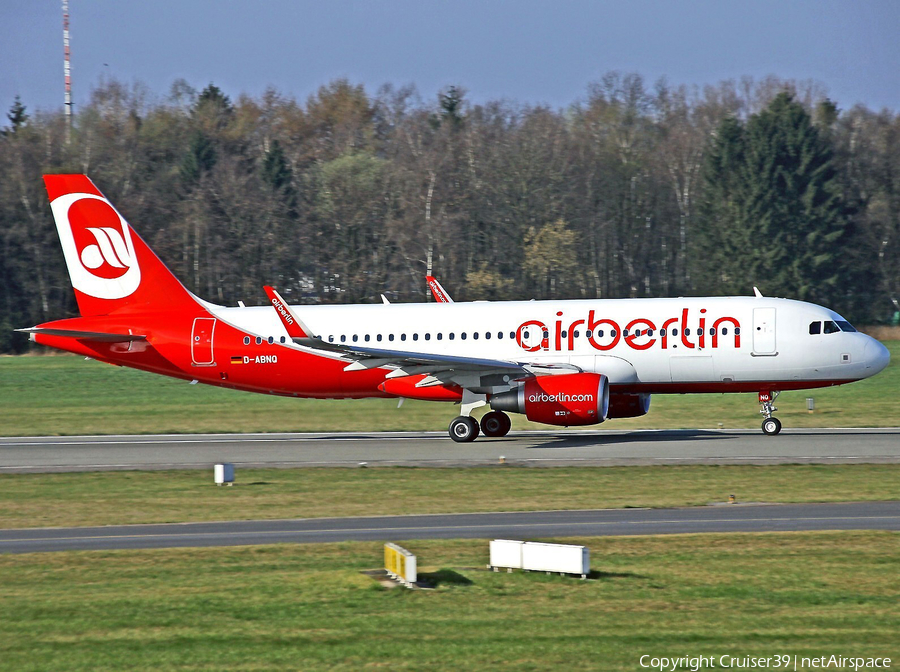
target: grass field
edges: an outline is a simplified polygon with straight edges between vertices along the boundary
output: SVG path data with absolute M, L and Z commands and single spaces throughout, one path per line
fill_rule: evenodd
M 693 506 L 726 501 L 730 493 L 743 502 L 803 502 L 889 500 L 900 498 L 900 465 L 787 465 L 779 466 L 698 466 L 529 469 L 513 467 L 492 467 L 449 469 L 396 468 L 360 469 L 239 469 L 235 487 L 219 489 L 212 484 L 212 471 L 116 472 L 0 475 L 0 527 L 7 528 L 311 517 L 604 508 Z
M 7 670 L 366 670 L 469 671 L 638 670 L 641 655 L 821 656 L 830 654 L 898 657 L 900 624 L 900 534 L 875 532 L 701 535 L 565 540 L 590 546 L 594 580 L 583 581 L 551 575 L 486 572 L 486 541 L 417 541 L 405 543 L 438 584 L 436 591 L 388 590 L 359 572 L 380 567 L 381 545 L 368 543 L 122 552 L 54 553 L 0 557 L 0 668 Z
M 0 357 L 0 435 L 122 434 L 212 432 L 444 430 L 457 411 L 451 404 L 407 401 L 399 410 L 395 399 L 342 400 L 305 400 L 244 393 L 185 382 L 69 356 Z M 831 427 L 900 426 L 900 340 L 886 343 L 894 355 L 891 366 L 874 378 L 835 388 L 784 393 L 778 400 L 779 416 L 786 427 Z M 604 428 L 731 428 L 758 427 L 760 420 L 755 394 L 722 395 L 654 395 L 650 414 L 640 418 L 610 421 Z M 513 415 L 513 429 L 546 428 Z M 805 398 L 814 397 L 817 411 L 807 414 Z

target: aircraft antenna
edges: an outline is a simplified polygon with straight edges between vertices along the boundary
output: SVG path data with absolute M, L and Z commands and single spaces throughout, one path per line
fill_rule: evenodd
M 64 67 L 65 93 L 64 99 L 65 103 L 66 137 L 66 145 L 70 144 L 71 138 L 72 114 L 71 83 L 70 54 L 69 19 L 68 0 L 62 0 L 63 20 Z

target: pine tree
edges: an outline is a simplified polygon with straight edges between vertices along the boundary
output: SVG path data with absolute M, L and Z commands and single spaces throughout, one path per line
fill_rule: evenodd
M 827 304 L 852 285 L 842 252 L 851 237 L 850 218 L 841 197 L 830 144 L 819 132 L 807 111 L 786 92 L 776 96 L 767 108 L 749 119 L 745 127 L 732 118 L 723 121 L 704 163 L 705 195 L 699 230 L 701 257 L 696 265 L 715 269 L 715 278 L 706 275 L 707 285 L 699 290 L 725 294 L 746 293 L 751 285 L 759 285 L 766 293 Z
M 4 128 L 3 135 L 14 134 L 23 126 L 27 124 L 29 117 L 26 111 L 26 107 L 21 101 L 20 96 L 16 95 L 14 102 L 7 114 L 7 118 L 11 122 L 11 126 L 8 130 Z

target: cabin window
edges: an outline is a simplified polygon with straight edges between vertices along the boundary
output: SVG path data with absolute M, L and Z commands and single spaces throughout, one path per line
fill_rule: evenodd
M 561 338 L 566 338 L 567 336 L 567 332 L 568 331 L 564 330 L 561 333 Z
M 586 336 L 587 338 L 591 338 L 592 336 L 592 332 L 591 330 L 587 330 L 586 332 Z M 599 333 L 598 336 L 600 335 Z
M 419 340 L 418 339 L 418 334 L 416 333 L 415 332 L 412 336 L 412 340 L 415 341 Z
M 686 336 L 690 336 L 691 332 L 690 328 L 685 328 L 683 331 L 684 335 Z
M 528 340 L 530 332 L 526 331 L 522 333 L 523 340 Z
M 404 333 L 400 335 L 400 340 L 402 341 L 406 341 L 406 334 Z
M 249 336 L 245 336 L 243 339 L 244 346 L 245 345 L 250 345 L 251 341 L 251 339 Z
M 460 336 L 460 337 L 462 340 L 466 340 L 467 336 L 466 332 L 462 332 Z
M 629 331 L 628 329 L 624 329 L 622 333 L 624 337 L 627 337 L 629 335 Z
M 501 331 L 500 330 L 497 334 L 497 338 L 500 339 L 504 338 L 503 337 L 503 332 Z
M 857 331 L 849 322 L 845 321 L 836 321 L 836 323 L 843 332 L 850 332 L 852 333 Z
M 549 332 L 545 330 L 542 335 L 543 335 L 544 340 L 545 339 L 549 338 Z
M 450 332 L 448 337 L 450 341 L 451 340 L 454 340 L 455 336 L 454 332 Z
M 381 334 L 377 334 L 376 337 L 376 341 L 381 342 L 382 340 L 382 336 Z
M 279 340 L 281 341 L 279 342 L 283 344 L 286 342 L 286 338 L 285 336 L 281 336 Z
M 255 338 L 256 345 L 260 345 L 262 342 L 262 338 L 258 336 Z
M 573 332 L 573 336 L 574 338 L 578 338 L 580 336 L 580 332 L 578 330 L 574 330 Z
M 710 328 L 709 330 L 709 334 L 711 335 L 715 335 L 716 331 L 715 328 Z
M 426 333 L 425 335 L 424 333 L 424 338 L 427 342 L 428 341 L 431 339 L 431 335 L 430 333 Z
M 666 330 L 667 329 L 663 328 L 659 330 L 659 334 L 661 337 L 665 337 L 667 335 Z
M 610 331 L 610 336 L 611 338 L 615 338 L 617 334 L 615 329 Z M 602 331 L 601 329 L 600 335 L 602 336 Z
M 485 335 L 485 339 L 488 339 L 488 341 L 491 337 L 491 332 L 486 332 Z
M 678 335 L 678 330 L 675 328 L 674 327 L 671 331 L 671 335 L 674 337 Z
M 479 336 L 478 332 L 473 332 L 473 340 L 477 340 Z
M 328 338 L 328 342 L 333 343 L 334 341 L 334 335 L 329 335 Z
M 809 335 L 817 335 L 821 333 L 821 322 L 818 321 L 810 323 L 809 328 Z
M 437 335 L 437 340 L 442 340 L 443 337 L 442 332 L 439 332 Z
M 354 334 L 352 337 L 352 341 L 355 342 L 359 341 L 358 340 L 358 335 Z
M 269 336 L 267 339 L 268 344 L 273 344 L 274 342 L 274 338 L 273 336 Z
M 346 335 L 341 335 L 340 338 L 341 343 L 346 342 Z
M 646 331 L 648 337 L 653 337 L 654 333 L 654 330 L 652 329 L 648 329 L 647 332 Z
M 510 333 L 509 331 L 509 337 L 511 340 L 515 339 L 515 332 L 511 331 Z
M 727 336 L 728 332 L 728 328 L 726 327 L 722 327 L 721 332 L 723 336 Z
M 826 334 L 839 333 L 840 329 L 835 321 L 824 321 L 824 333 Z
M 740 327 L 735 327 L 734 332 L 735 335 L 740 335 Z

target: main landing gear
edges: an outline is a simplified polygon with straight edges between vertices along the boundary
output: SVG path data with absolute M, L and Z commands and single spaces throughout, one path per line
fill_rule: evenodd
M 456 442 L 467 442 L 474 441 L 481 431 L 486 437 L 501 437 L 506 435 L 511 427 L 511 421 L 508 415 L 499 411 L 491 411 L 483 416 L 480 425 L 474 418 L 466 416 L 458 416 L 449 424 L 449 435 Z
M 782 428 L 782 423 L 772 415 L 777 409 L 774 405 L 774 401 L 780 393 L 776 392 L 759 392 L 759 402 L 762 407 L 760 413 L 764 415 L 764 419 L 762 423 L 762 430 L 766 435 L 773 436 L 778 434 Z

